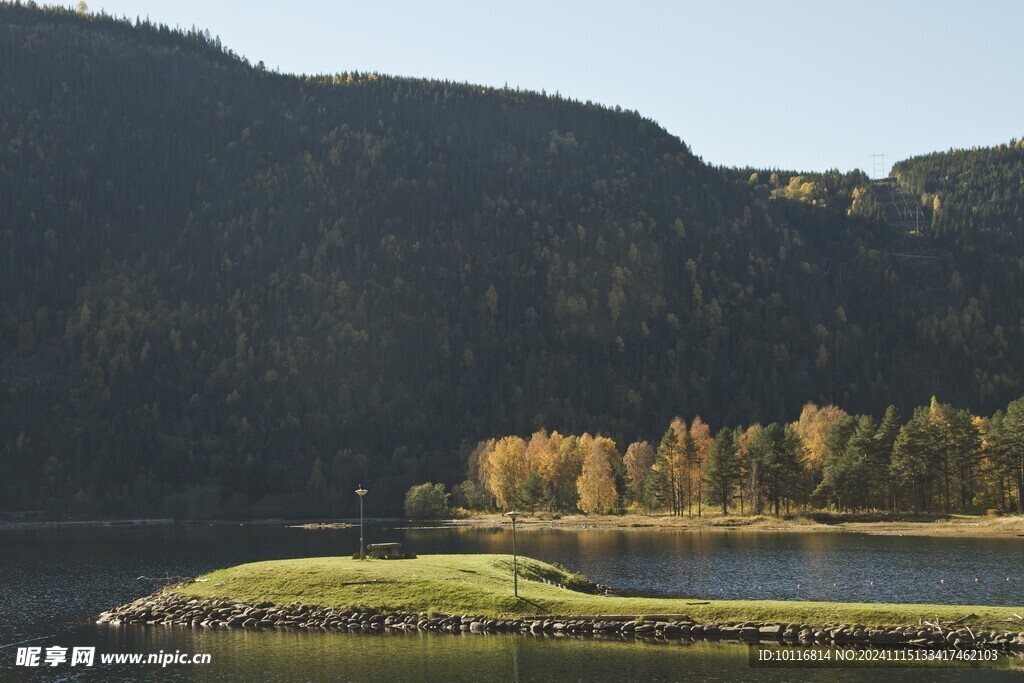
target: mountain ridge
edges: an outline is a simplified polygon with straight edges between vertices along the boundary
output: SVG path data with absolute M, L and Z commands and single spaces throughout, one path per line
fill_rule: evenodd
M 9 476 L 0 507 L 23 510 L 37 499 L 56 509 L 97 513 L 293 512 L 302 506 L 313 460 L 322 459 L 337 491 L 362 480 L 397 496 L 413 481 L 458 478 L 471 444 L 493 434 L 547 428 L 600 431 L 623 439 L 653 435 L 676 414 L 703 416 L 714 424 L 794 419 L 804 401 L 837 402 L 852 410 L 880 413 L 888 402 L 910 408 L 934 392 L 984 411 L 1016 396 L 1022 368 L 1002 359 L 990 364 L 1006 376 L 986 389 L 967 367 L 952 380 L 925 378 L 944 358 L 944 332 L 926 331 L 898 284 L 899 274 L 879 255 L 896 237 L 870 212 L 833 210 L 777 194 L 768 177 L 752 181 L 704 164 L 682 141 L 638 114 L 533 93 L 361 74 L 293 78 L 249 65 L 204 33 L 4 4 L 0 9 L 0 112 L 0 222 L 7 265 L 0 276 L 4 456 Z M 820 195 L 852 198 L 858 183 L 837 178 Z M 1004 324 L 1004 359 L 1020 348 L 1020 331 Z

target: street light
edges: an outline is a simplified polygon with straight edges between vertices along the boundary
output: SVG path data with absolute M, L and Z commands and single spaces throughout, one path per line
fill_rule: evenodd
M 359 496 L 360 502 L 360 560 L 365 560 L 364 547 L 364 527 L 363 504 L 363 499 L 367 492 L 367 490 L 360 484 L 358 489 L 354 492 Z
M 516 540 L 516 519 L 523 513 L 516 511 L 510 511 L 505 514 L 512 520 L 512 538 L 513 560 L 514 593 L 514 597 L 518 597 L 518 576 L 517 563 Z

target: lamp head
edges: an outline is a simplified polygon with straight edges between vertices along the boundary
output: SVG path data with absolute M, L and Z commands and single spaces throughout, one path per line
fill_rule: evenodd
M 360 484 L 358 489 L 354 492 L 361 497 L 365 496 L 368 491 Z
M 513 523 L 522 513 L 518 511 L 510 511 L 504 514 L 509 517 L 513 520 Z

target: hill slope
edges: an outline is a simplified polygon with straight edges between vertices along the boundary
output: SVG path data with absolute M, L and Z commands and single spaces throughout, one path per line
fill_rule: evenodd
M 896 237 L 875 217 L 775 199 L 694 157 L 683 143 L 638 114 L 524 92 L 360 74 L 287 77 L 241 61 L 206 34 L 2 4 L 0 11 L 0 330 L 1 509 L 63 509 L 91 514 L 341 514 L 353 510 L 348 492 L 360 481 L 394 502 L 412 481 L 457 479 L 467 444 L 493 434 L 549 428 L 651 438 L 675 415 L 701 415 L 715 423 L 794 418 L 805 400 L 839 401 L 852 410 L 879 412 L 889 401 L 908 408 L 934 392 L 983 410 L 1004 402 L 1020 387 L 1022 330 L 971 320 L 987 341 L 964 342 L 987 358 L 1000 343 L 995 364 L 956 370 L 955 382 L 935 374 L 948 342 L 920 319 L 883 251 Z M 961 296 L 984 303 L 991 294 L 966 287 Z

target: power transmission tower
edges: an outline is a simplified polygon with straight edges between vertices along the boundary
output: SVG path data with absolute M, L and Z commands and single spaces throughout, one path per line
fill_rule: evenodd
M 884 153 L 871 154 L 873 165 L 873 179 L 877 180 L 881 178 L 887 177 L 886 172 L 885 160 L 887 155 Z

